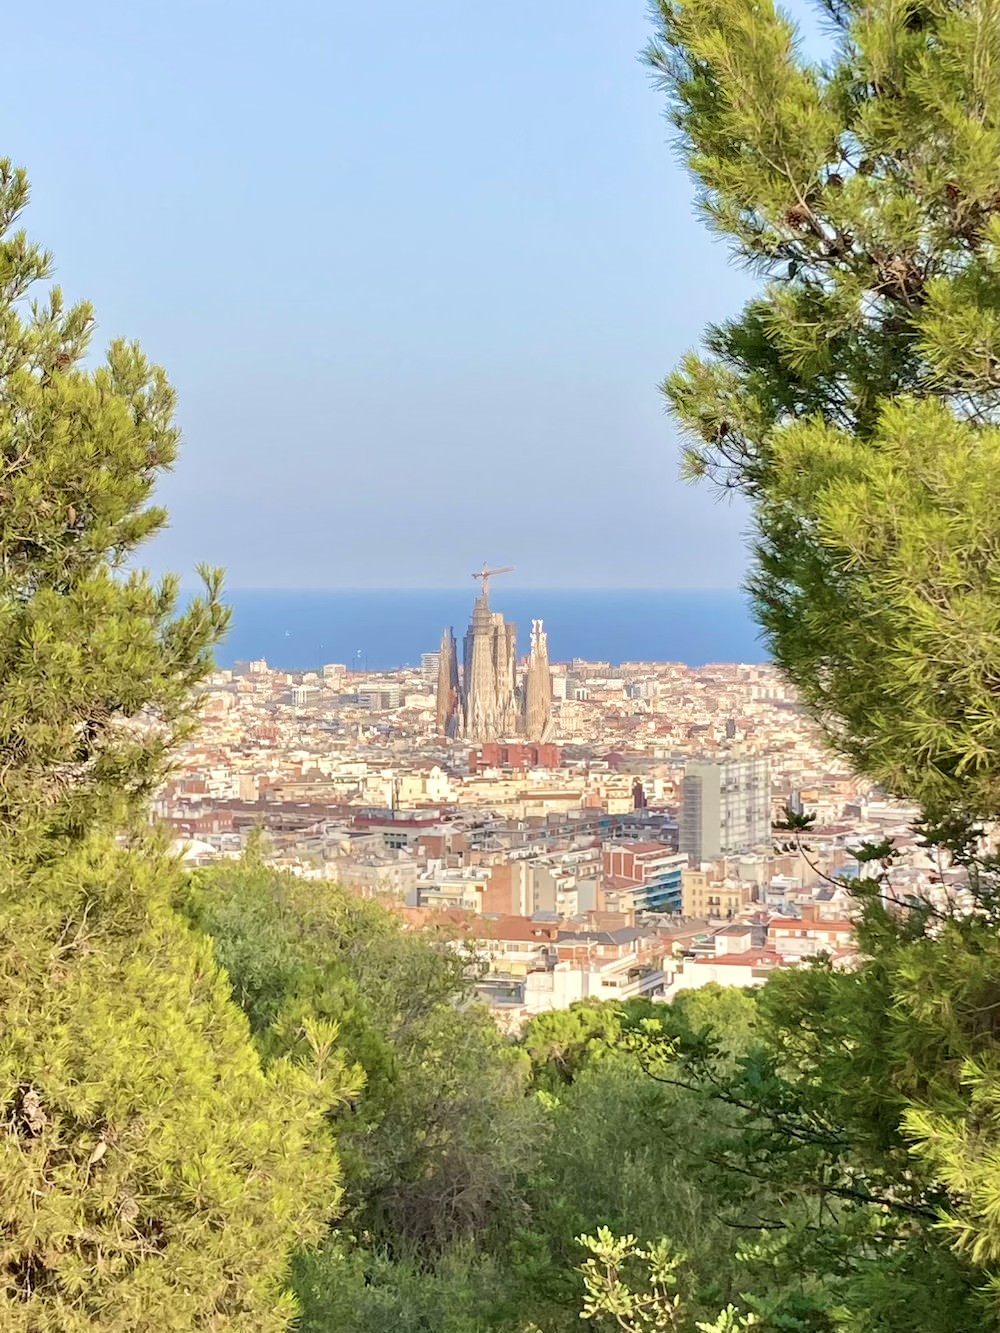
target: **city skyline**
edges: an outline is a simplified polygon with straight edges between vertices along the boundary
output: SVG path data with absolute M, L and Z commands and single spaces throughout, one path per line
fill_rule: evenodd
M 336 590 L 250 591 L 228 588 L 224 597 L 232 612 L 230 629 L 215 655 L 221 665 L 262 657 L 278 667 L 307 669 L 324 662 L 366 660 L 372 668 L 392 668 L 418 660 L 423 653 L 438 650 L 442 626 L 465 627 L 474 594 L 468 585 L 442 590 Z M 507 585 L 497 588 L 495 606 L 506 618 L 524 626 L 541 617 L 549 631 L 553 656 L 599 660 L 680 660 L 693 664 L 722 661 L 765 661 L 769 655 L 744 594 L 737 592 L 515 588 Z

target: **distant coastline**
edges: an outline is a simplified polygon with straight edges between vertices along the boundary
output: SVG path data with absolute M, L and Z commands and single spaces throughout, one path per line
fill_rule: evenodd
M 443 629 L 452 625 L 459 639 L 464 633 L 476 591 L 471 580 L 469 589 L 413 590 L 228 590 L 225 597 L 234 614 L 231 631 L 216 653 L 220 667 L 232 666 L 236 661 L 265 658 L 272 667 L 302 672 L 336 661 L 358 670 L 381 671 L 419 665 L 422 654 L 438 650 Z M 491 591 L 491 603 L 519 626 L 518 652 L 527 653 L 531 619 L 544 619 L 553 663 L 579 658 L 594 661 L 679 661 L 695 667 L 714 662 L 764 663 L 770 658 L 750 613 L 746 595 L 737 590 L 555 589 L 505 588 L 498 583 Z

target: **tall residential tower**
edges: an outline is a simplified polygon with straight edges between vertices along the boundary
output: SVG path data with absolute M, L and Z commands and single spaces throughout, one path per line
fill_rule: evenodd
M 681 786 L 681 805 L 679 823 L 679 850 L 688 854 L 691 865 L 695 866 L 718 857 L 748 850 L 769 843 L 771 836 L 771 784 L 769 760 L 765 757 L 746 757 L 728 756 L 720 761 L 691 761 L 686 764 Z

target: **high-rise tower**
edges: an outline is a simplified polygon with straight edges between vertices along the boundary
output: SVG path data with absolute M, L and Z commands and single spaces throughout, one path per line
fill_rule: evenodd
M 465 637 L 463 659 L 464 737 L 472 741 L 491 741 L 513 733 L 517 723 L 516 692 L 516 625 L 505 623 L 502 614 L 491 611 L 486 583 L 474 606 L 471 623 Z
M 541 620 L 532 620 L 530 653 L 525 681 L 524 698 L 524 732 L 528 742 L 537 743 L 547 741 L 552 728 L 552 688 L 547 645 L 547 637 Z
M 750 850 L 771 841 L 771 780 L 769 759 L 763 756 L 731 756 L 719 761 L 688 761 L 681 784 L 681 805 L 679 825 L 679 851 L 688 853 L 693 866 L 717 857 Z
M 462 703 L 458 668 L 457 647 L 453 629 L 449 627 L 443 634 L 438 664 L 437 689 L 437 712 L 436 717 L 438 734 L 454 740 L 460 733 L 462 725 Z

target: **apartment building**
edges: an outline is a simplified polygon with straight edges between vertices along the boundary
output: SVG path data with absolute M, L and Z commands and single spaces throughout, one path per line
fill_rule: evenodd
M 771 777 L 769 759 L 760 756 L 689 761 L 685 766 L 681 787 L 681 804 L 679 824 L 679 851 L 686 853 L 690 866 L 697 867 L 720 856 L 747 851 L 768 842 L 771 837 Z

